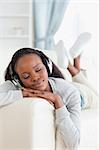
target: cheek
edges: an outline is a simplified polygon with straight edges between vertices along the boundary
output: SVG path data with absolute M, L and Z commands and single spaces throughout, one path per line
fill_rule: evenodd
M 27 80 L 25 80 L 21 79 L 21 81 L 25 87 L 29 87 L 29 86 L 31 83 L 31 81 Z
M 44 78 L 48 79 L 48 74 L 46 68 L 42 75 L 44 76 L 42 77 L 46 77 Z

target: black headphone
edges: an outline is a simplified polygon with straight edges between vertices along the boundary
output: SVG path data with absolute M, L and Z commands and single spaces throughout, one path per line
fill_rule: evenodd
M 14 75 L 13 68 L 12 70 L 12 65 L 10 63 L 9 68 L 10 73 L 11 77 L 11 80 L 16 87 L 20 89 L 21 87 L 22 89 L 22 85 L 21 84 L 23 83 L 21 83 L 17 74 Z
M 47 75 L 51 75 L 52 73 L 53 65 L 51 59 L 47 58 L 49 59 L 46 59 L 47 66 L 49 71 L 49 74 Z
M 46 68 L 48 72 L 48 76 L 50 76 L 52 74 L 53 66 L 52 60 L 48 57 L 39 49 L 35 49 L 40 57 L 41 57 L 42 61 Z

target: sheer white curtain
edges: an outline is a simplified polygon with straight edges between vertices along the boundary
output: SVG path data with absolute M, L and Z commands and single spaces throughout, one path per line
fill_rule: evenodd
M 69 5 L 66 12 L 62 23 L 58 31 L 55 35 L 55 40 L 56 44 L 61 38 L 63 40 L 66 47 L 68 49 L 70 48 L 76 39 L 79 34 L 83 32 L 90 32 L 92 35 L 92 37 L 88 44 L 83 47 L 84 51 L 82 56 L 81 63 L 82 67 L 87 69 L 88 78 L 94 87 L 96 88 L 98 87 L 97 83 L 98 79 L 98 43 L 97 39 L 98 35 L 98 1 L 86 0 L 80 1 L 82 0 L 76 1 L 78 0 L 72 0 Z
M 67 7 L 70 0 L 33 0 L 33 12 L 34 28 L 34 46 L 42 49 L 49 49 L 49 50 L 53 48 L 54 46 L 54 41 L 53 37 L 56 32 L 58 29 L 60 25 L 62 20 Z

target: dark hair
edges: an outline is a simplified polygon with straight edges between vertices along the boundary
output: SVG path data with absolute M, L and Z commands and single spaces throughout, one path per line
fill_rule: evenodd
M 49 78 L 50 77 L 63 78 L 64 80 L 64 77 L 61 72 L 55 64 L 51 61 L 52 63 L 52 72 L 50 73 L 48 64 L 49 58 L 41 51 L 36 49 L 30 48 L 24 48 L 17 50 L 12 57 L 12 59 L 7 68 L 5 72 L 5 81 L 8 80 L 12 81 L 14 76 L 16 76 L 16 75 L 18 76 L 16 72 L 15 70 L 15 66 L 19 58 L 25 55 L 29 54 L 33 54 L 33 53 L 38 55 L 41 59 L 47 70 Z

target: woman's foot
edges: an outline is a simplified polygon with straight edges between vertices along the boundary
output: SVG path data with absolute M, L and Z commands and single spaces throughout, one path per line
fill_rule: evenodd
M 72 59 L 68 51 L 67 51 L 63 41 L 61 40 L 56 44 L 55 49 L 57 53 L 58 59 L 58 63 L 61 68 L 65 68 L 65 70 L 68 66 L 68 65 L 70 61 L 72 65 L 72 62 L 73 64 Z
M 90 41 L 91 37 L 91 33 L 87 32 L 84 32 L 80 34 L 73 45 L 69 50 L 70 54 L 73 59 L 80 55 L 81 55 L 81 54 L 83 50 L 83 48 L 82 47 L 86 45 L 84 44 L 86 44 Z

